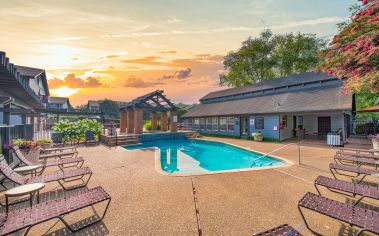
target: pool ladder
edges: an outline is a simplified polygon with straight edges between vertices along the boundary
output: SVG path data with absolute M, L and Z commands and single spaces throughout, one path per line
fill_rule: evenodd
M 298 162 L 299 166 L 301 163 L 300 152 L 300 148 L 299 144 L 295 143 L 290 143 L 286 145 L 285 145 L 274 150 L 257 158 L 253 160 L 252 159 L 253 163 L 252 162 L 251 167 L 255 166 L 255 164 L 257 160 L 272 154 L 287 147 L 292 145 L 296 145 L 298 150 Z M 270 163 L 271 166 L 274 163 Z

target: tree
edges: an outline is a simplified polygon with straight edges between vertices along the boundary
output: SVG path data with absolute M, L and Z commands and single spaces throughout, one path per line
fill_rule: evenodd
M 228 70 L 227 74 L 220 74 L 220 85 L 226 84 L 229 86 L 240 86 L 250 84 L 254 84 L 258 82 L 275 78 L 280 77 L 290 76 L 300 72 L 304 72 L 314 68 L 318 63 L 318 52 L 325 46 L 325 42 L 317 37 L 313 34 L 299 34 L 294 35 L 293 33 L 282 35 L 274 35 L 269 29 L 263 31 L 258 39 L 249 37 L 246 41 L 242 42 L 241 48 L 237 51 L 228 53 L 224 59 L 224 68 Z
M 340 31 L 333 39 L 328 48 L 321 53 L 322 62 L 319 67 L 319 70 L 326 71 L 331 75 L 347 79 L 344 85 L 345 91 L 350 90 L 353 92 L 360 92 L 368 90 L 374 93 L 379 93 L 379 13 L 379 2 L 376 0 L 363 0 L 362 6 L 355 5 L 351 8 L 352 14 L 349 21 L 339 24 Z
M 103 114 L 110 118 L 118 119 L 119 117 L 119 109 L 122 105 L 122 103 L 117 101 L 114 101 L 109 99 L 105 99 L 99 101 L 101 112 L 102 110 Z

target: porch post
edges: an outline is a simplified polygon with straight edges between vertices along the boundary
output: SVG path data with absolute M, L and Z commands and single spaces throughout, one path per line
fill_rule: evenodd
M 10 144 L 12 140 L 10 138 L 10 126 L 9 128 L 11 115 L 10 111 L 4 111 L 3 116 L 3 123 L 9 127 L 7 127 L 5 128 L 4 137 L 3 135 L 4 140 L 0 140 L 2 141 L 2 144 Z M 13 158 L 12 160 L 10 159 L 9 150 L 4 148 L 3 151 L 3 153 L 8 162 L 13 162 Z M 4 108 L 10 108 L 11 106 L 10 104 L 6 104 L 5 103 Z
M 128 109 L 127 112 L 127 133 L 133 133 L 134 131 L 134 111 L 132 109 Z
M 167 113 L 168 112 L 164 111 L 162 112 L 161 113 L 161 130 L 163 131 L 167 131 Z
M 143 131 L 143 113 L 142 109 L 137 108 L 135 109 L 134 110 L 134 133 L 137 134 L 141 134 Z
M 171 112 L 170 110 L 170 132 L 176 132 L 177 130 L 177 115 L 176 117 L 177 113 L 176 110 L 172 110 Z
M 27 123 L 27 119 L 26 115 L 22 115 L 22 121 L 23 127 L 22 125 L 23 129 L 23 137 L 21 138 L 26 139 L 27 139 L 27 135 L 25 134 L 27 134 L 26 127 Z
M 126 132 L 127 124 L 127 112 L 125 111 L 121 111 L 120 114 L 120 132 Z
M 151 127 L 153 131 L 156 131 L 157 129 L 157 112 L 152 112 L 151 115 Z

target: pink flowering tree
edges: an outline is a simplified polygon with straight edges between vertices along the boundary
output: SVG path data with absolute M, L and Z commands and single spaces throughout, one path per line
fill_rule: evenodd
M 360 92 L 368 90 L 373 93 L 379 93 L 379 4 L 379 0 L 360 0 L 363 4 L 355 7 L 355 11 L 352 15 L 349 21 L 340 25 L 340 32 L 335 36 L 327 49 L 321 52 L 322 62 L 318 69 L 329 72 L 328 74 L 347 79 L 344 86 L 345 91 Z

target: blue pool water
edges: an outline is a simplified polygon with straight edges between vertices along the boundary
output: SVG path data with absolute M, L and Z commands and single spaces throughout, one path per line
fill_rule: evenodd
M 172 173 L 197 173 L 218 171 L 269 166 L 276 166 L 284 164 L 282 161 L 268 156 L 261 158 L 262 154 L 260 154 L 230 145 L 218 142 L 199 140 L 180 139 L 176 140 L 162 140 L 151 142 L 146 142 L 139 145 L 124 147 L 129 150 L 135 150 L 145 148 L 157 147 L 159 150 L 162 171 Z

